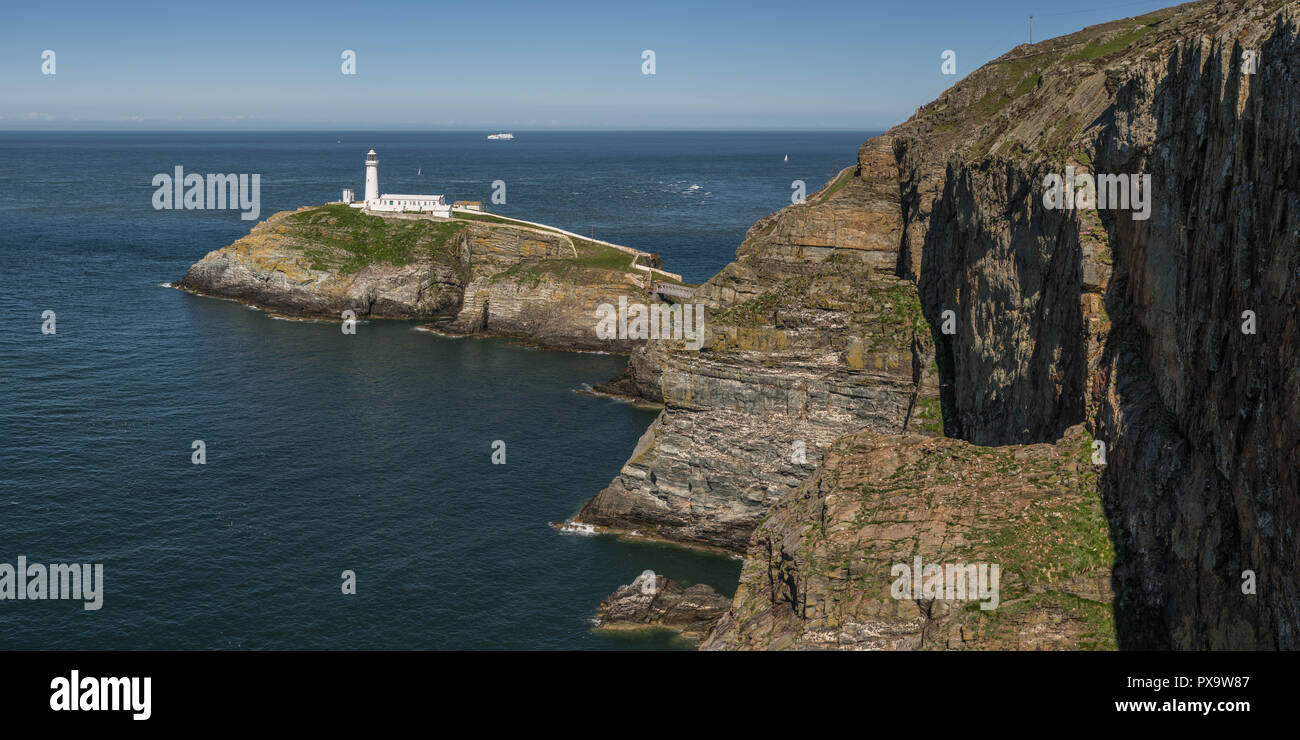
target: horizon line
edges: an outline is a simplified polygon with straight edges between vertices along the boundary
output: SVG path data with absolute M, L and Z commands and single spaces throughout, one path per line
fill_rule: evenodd
M 9 133 L 112 133 L 129 134 L 152 133 L 222 133 L 226 134 L 255 133 L 269 133 L 350 134 L 411 133 L 478 134 L 484 132 L 566 133 L 753 133 L 868 133 L 874 131 L 884 132 L 890 128 L 871 127 L 860 129 L 729 129 L 725 128 L 693 129 L 530 129 L 523 128 L 503 129 L 476 128 L 472 129 L 306 129 L 281 128 L 261 129 L 189 129 L 175 128 L 153 129 L 135 129 L 115 128 L 103 129 L 85 128 L 7 129 L 0 126 L 0 134 Z

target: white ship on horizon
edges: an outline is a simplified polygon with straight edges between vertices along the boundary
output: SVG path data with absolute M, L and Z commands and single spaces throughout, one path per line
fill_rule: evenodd
M 494 133 L 487 136 L 487 140 L 510 140 L 514 139 L 514 135 L 511 133 Z

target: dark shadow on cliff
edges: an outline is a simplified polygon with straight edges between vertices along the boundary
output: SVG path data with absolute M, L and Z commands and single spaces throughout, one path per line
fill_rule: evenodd
M 1294 642 L 1296 548 L 1287 528 L 1269 524 L 1296 520 L 1296 471 L 1288 466 L 1285 450 L 1294 448 L 1295 422 L 1284 410 L 1292 405 L 1285 348 L 1298 345 L 1293 314 L 1296 281 L 1276 283 L 1278 260 L 1295 254 L 1296 215 L 1285 204 L 1300 186 L 1300 177 L 1278 166 L 1296 159 L 1294 86 L 1282 71 L 1300 64 L 1296 26 L 1277 17 L 1273 35 L 1258 51 L 1267 64 L 1252 82 L 1239 73 L 1243 49 L 1191 44 L 1169 59 L 1166 75 L 1149 91 L 1138 78 L 1120 88 L 1116 100 L 1157 110 L 1151 149 L 1099 136 L 1097 161 L 1103 172 L 1151 173 L 1154 193 L 1151 221 L 1135 221 L 1122 211 L 1106 219 L 1116 268 L 1104 301 L 1113 325 L 1105 343 L 1095 400 L 1094 435 L 1110 445 L 1101 487 L 1116 556 L 1113 578 L 1118 645 L 1123 649 L 1253 649 L 1281 647 Z M 1258 334 L 1248 335 L 1240 326 L 1245 308 L 1258 313 Z M 1242 588 L 1248 572 L 1258 579 L 1253 594 Z
M 1029 171 L 1019 160 L 995 158 L 960 169 L 950 166 L 942 189 L 934 198 L 922 249 L 918 292 L 936 343 L 946 434 L 982 446 L 1056 442 L 1068 428 L 1084 420 L 1088 349 L 1080 300 L 1083 269 L 1077 222 L 1062 212 L 1044 213 L 1034 197 L 1045 165 L 1032 165 Z M 953 311 L 948 323 L 956 332 L 943 334 L 945 311 Z

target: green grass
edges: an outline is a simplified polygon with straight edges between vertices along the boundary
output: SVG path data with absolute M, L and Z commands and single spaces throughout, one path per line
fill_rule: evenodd
M 1011 625 L 1033 610 L 1048 607 L 1058 608 L 1069 617 L 1081 621 L 1085 626 L 1079 642 L 1072 648 L 1080 650 L 1105 650 L 1112 651 L 1118 649 L 1114 622 L 1114 610 L 1111 604 L 1090 601 L 1068 593 L 1053 591 L 1045 591 L 1009 603 L 1004 601 L 997 609 L 987 611 L 981 610 L 977 601 L 970 601 L 966 607 L 975 621 L 974 628 L 986 641 L 1011 632 Z
M 537 282 L 545 274 L 567 274 L 579 268 L 642 273 L 631 266 L 635 255 L 610 246 L 542 227 L 532 227 L 487 213 L 456 213 L 452 220 L 386 218 L 367 214 L 345 205 L 331 204 L 291 214 L 285 219 L 292 237 L 307 244 L 304 250 L 314 269 L 351 274 L 371 264 L 406 265 L 425 257 L 464 270 L 468 267 L 461 264 L 458 236 L 466 229 L 468 220 L 521 228 L 536 228 L 572 243 L 577 257 L 519 262 L 501 274 L 500 278 Z M 661 273 L 656 280 L 684 284 Z
M 295 213 L 288 216 L 285 221 L 293 228 L 293 236 L 313 244 L 306 251 L 314 269 L 354 273 L 371 264 L 406 265 L 425 257 L 456 266 L 459 262 L 456 238 L 464 228 L 463 224 L 429 220 L 388 219 L 362 213 L 360 209 L 334 204 Z
M 547 275 L 559 277 L 573 274 L 580 271 L 603 270 L 622 272 L 635 272 L 631 267 L 632 255 L 613 248 L 576 238 L 572 238 L 578 257 L 571 257 L 525 261 L 519 262 L 493 277 L 493 281 L 513 281 L 530 287 L 535 286 Z
M 854 166 L 846 169 L 836 180 L 819 198 L 819 202 L 830 199 L 834 194 L 843 188 L 854 179 L 855 173 L 857 168 Z
M 578 261 L 590 267 L 628 272 L 634 271 L 631 265 L 635 255 L 623 251 L 612 247 L 576 237 L 570 237 L 579 255 Z
M 781 310 L 800 311 L 813 307 L 828 310 L 845 311 L 851 322 L 846 331 L 865 337 L 872 352 L 885 347 L 904 347 L 915 337 L 929 337 L 929 327 L 924 317 L 915 286 L 906 281 L 880 277 L 864 265 L 845 255 L 832 255 L 822 264 L 818 273 L 787 278 L 773 289 L 734 305 L 719 313 L 714 319 L 720 323 L 744 327 L 757 327 L 773 323 L 773 314 Z
M 1072 452 L 1081 476 L 1081 499 L 1067 504 L 1054 497 L 1034 500 L 1022 514 L 989 527 L 985 534 L 987 545 L 1006 571 L 1018 573 L 1026 585 L 1048 585 L 1060 578 L 1090 572 L 1109 572 L 1114 568 L 1115 556 L 1106 519 L 1096 487 L 1097 480 L 1091 461 L 1093 451 L 1091 435 L 1083 434 Z M 1037 468 L 1016 472 L 1022 479 L 1033 473 L 1050 473 L 1054 481 L 1060 481 L 1066 474 L 1040 463 Z M 1015 598 L 1021 595 L 1008 593 L 1006 599 Z
M 580 265 L 594 268 L 628 272 L 634 271 L 631 265 L 635 255 L 603 244 L 578 237 L 570 236 L 559 231 L 542 226 L 533 226 L 490 214 L 457 212 L 453 215 L 455 219 L 479 221 L 523 228 L 536 228 L 567 239 L 573 244 L 578 257 L 550 261 L 558 264 L 553 266 L 561 269 L 567 266 Z M 657 277 L 667 282 L 678 282 L 666 276 Z
M 1082 49 L 1067 56 L 1064 61 L 1068 62 L 1077 61 L 1092 61 L 1127 48 L 1152 31 L 1158 20 L 1153 22 L 1137 26 L 1104 43 L 1092 42 L 1088 44 Z
M 518 226 L 525 226 L 523 224 L 488 213 L 453 212 L 453 219 L 480 221 Z
M 1037 88 L 1042 78 L 1042 73 L 1024 76 L 1013 90 L 1012 94 L 1012 98 L 1018 98 Z
M 943 436 L 944 426 L 942 414 L 941 401 L 938 397 L 921 399 L 918 405 L 917 417 L 921 422 L 922 429 L 926 432 L 938 436 Z
M 717 320 L 723 323 L 741 326 L 760 326 L 770 321 L 772 314 L 782 303 L 780 296 L 774 292 L 766 292 L 760 295 L 733 306 L 720 314 Z

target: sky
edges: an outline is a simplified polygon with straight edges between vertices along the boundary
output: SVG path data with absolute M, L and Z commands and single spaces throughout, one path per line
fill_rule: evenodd
M 753 0 L 746 2 L 568 2 L 275 2 L 109 2 L 7 2 L 0 23 L 0 130 L 877 130 L 896 125 L 978 66 L 1029 40 L 1029 15 L 1034 15 L 1035 41 L 1168 6 L 1169 2 L 1006 0 L 875 2 L 868 0 Z M 956 53 L 957 75 L 941 74 L 944 50 Z M 355 52 L 355 74 L 344 74 L 344 50 Z M 654 52 L 654 74 L 646 74 L 646 50 Z M 53 75 L 48 70 L 46 50 L 53 51 Z

